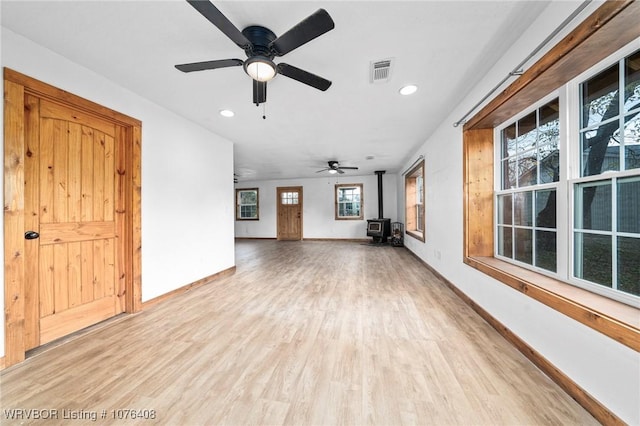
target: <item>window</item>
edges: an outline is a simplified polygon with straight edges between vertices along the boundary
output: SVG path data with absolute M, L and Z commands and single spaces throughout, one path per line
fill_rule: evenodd
M 603 70 L 584 78 L 580 77 L 567 85 L 568 90 L 561 90 L 562 103 L 556 98 L 498 129 L 496 140 L 498 188 L 495 193 L 495 257 L 553 274 L 566 282 L 621 301 L 638 303 L 640 294 L 640 161 L 640 50 L 619 58 Z M 564 223 L 557 224 L 559 208 L 571 212 L 564 216 Z M 570 128 L 570 132 L 560 132 L 560 118 Z M 559 193 L 572 195 L 571 201 L 559 201 Z M 557 226 L 562 229 L 571 229 L 571 233 L 558 232 Z M 567 248 L 564 252 L 557 249 L 559 244 Z M 560 141 L 560 134 L 566 135 L 566 142 Z M 568 106 L 563 110 L 559 109 L 561 104 Z
M 335 184 L 335 220 L 363 219 L 363 184 Z
M 291 192 L 281 192 L 281 204 L 284 205 L 295 205 L 299 204 L 299 193 L 295 191 Z
M 581 133 L 585 133 L 584 119 L 580 116 L 581 84 L 622 60 L 629 71 L 619 68 L 619 75 L 630 81 L 638 68 L 634 61 L 635 53 L 640 47 L 640 27 L 627 24 L 634 20 L 636 10 L 616 2 L 604 2 L 595 12 L 585 19 L 559 43 L 552 47 L 542 58 L 532 65 L 507 88 L 498 94 L 465 123 L 463 129 L 463 213 L 464 263 L 508 286 L 636 351 L 640 351 L 637 321 L 640 304 L 640 298 L 625 291 L 619 291 L 575 277 L 575 231 L 586 227 L 574 217 L 580 213 L 576 194 L 578 185 L 611 179 L 611 218 L 624 223 L 622 232 L 618 223 L 612 224 L 611 239 L 619 238 L 618 245 L 636 241 L 637 232 L 628 232 L 630 224 L 637 224 L 633 204 L 638 188 L 625 188 L 625 184 L 635 186 L 634 178 L 640 177 L 640 169 L 633 167 L 621 167 L 617 172 L 592 175 L 584 175 L 582 146 L 589 149 L 581 139 Z M 542 270 L 527 264 L 501 259 L 497 253 L 497 191 L 503 191 L 502 183 L 501 146 L 498 127 L 544 104 L 542 97 L 556 90 L 559 98 L 561 131 L 559 144 L 560 178 L 556 185 L 556 261 L 556 272 Z M 617 248 L 611 245 L 611 262 L 629 262 L 628 257 L 637 256 L 637 249 Z M 623 209 L 618 208 L 619 191 L 632 190 Z M 617 115 L 619 124 L 621 114 L 626 122 L 633 121 L 635 108 Z M 625 139 L 624 148 L 636 145 L 637 139 Z M 626 268 L 617 270 L 617 274 L 640 273 Z M 591 288 L 600 288 L 609 294 L 599 294 Z M 616 116 L 610 116 L 601 124 L 616 120 Z M 575 287 L 587 283 L 590 291 Z M 587 239 L 604 231 L 593 230 Z M 534 187 L 522 190 L 539 190 Z
M 406 232 L 407 234 L 424 242 L 425 240 L 425 208 L 424 204 L 425 200 L 424 175 L 424 159 L 417 164 L 405 175 L 405 214 Z
M 559 154 L 558 148 L 560 131 L 559 118 L 559 100 L 556 98 L 511 124 L 500 131 L 500 150 L 499 172 L 501 178 L 501 187 L 496 193 L 497 214 L 496 223 L 496 255 L 549 271 L 555 272 L 557 267 L 556 213 L 557 184 L 560 175 Z
M 580 83 L 580 125 L 579 130 L 580 152 L 580 175 L 573 183 L 574 205 L 573 247 L 573 278 L 587 284 L 592 283 L 631 295 L 640 296 L 640 87 L 640 49 Z
M 236 220 L 259 220 L 259 192 L 258 188 L 250 188 L 248 189 L 236 189 Z

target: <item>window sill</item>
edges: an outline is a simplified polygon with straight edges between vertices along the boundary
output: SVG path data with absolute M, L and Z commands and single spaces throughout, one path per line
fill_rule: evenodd
M 619 342 L 636 351 L 640 351 L 640 309 L 622 303 L 568 284 L 563 282 L 492 257 L 465 257 L 464 262 L 470 266 L 508 285 L 518 291 Z
M 417 231 L 411 231 L 407 230 L 405 233 L 409 236 L 410 236 L 423 242 L 425 241 L 424 233 Z

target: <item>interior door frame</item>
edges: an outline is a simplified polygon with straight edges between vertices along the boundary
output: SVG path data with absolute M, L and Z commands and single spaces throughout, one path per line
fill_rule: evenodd
M 300 222 L 300 240 L 303 240 L 303 188 L 302 186 L 287 186 L 285 187 L 277 187 L 276 190 L 276 239 L 281 240 L 279 236 L 280 225 L 279 223 L 281 206 L 280 193 L 283 192 L 294 191 L 298 192 L 299 196 Z
M 25 258 L 24 218 L 25 184 L 25 148 L 24 97 L 28 94 L 73 108 L 99 117 L 123 127 L 125 151 L 118 159 L 117 172 L 123 179 L 122 190 L 116 196 L 115 205 L 124 208 L 117 207 L 116 214 L 122 215 L 122 228 L 120 233 L 125 238 L 118 238 L 124 259 L 125 312 L 132 313 L 141 310 L 141 122 L 135 119 L 10 69 L 4 68 L 4 262 L 5 346 L 4 366 L 7 367 L 25 360 Z

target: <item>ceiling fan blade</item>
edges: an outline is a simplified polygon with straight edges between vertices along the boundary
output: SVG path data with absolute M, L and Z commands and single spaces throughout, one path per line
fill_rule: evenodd
M 339 168 L 335 170 L 338 172 L 336 173 L 342 174 L 346 173 L 340 168 Z
M 222 68 L 242 65 L 243 61 L 239 59 L 227 59 L 223 60 L 217 60 L 201 62 L 182 64 L 174 66 L 181 71 L 186 73 L 189 72 L 206 70 Z
M 325 168 L 317 171 L 315 172 L 318 173 L 324 172 L 330 170 L 329 168 Z
M 326 91 L 331 86 L 332 82 L 316 75 L 285 63 L 281 63 L 277 65 L 278 73 L 315 88 L 322 91 Z
M 358 167 L 345 167 L 341 166 L 340 169 L 347 170 L 358 170 Z
M 252 80 L 253 82 L 253 103 L 256 105 L 266 102 L 267 82 L 261 82 L 256 80 Z
M 187 2 L 218 28 L 222 32 L 242 49 L 246 49 L 252 46 L 251 42 L 244 36 L 240 30 L 236 27 L 208 0 L 187 0 Z
M 302 21 L 273 41 L 270 45 L 276 56 L 282 56 L 323 34 L 333 29 L 335 26 L 334 22 L 326 10 L 320 9 Z

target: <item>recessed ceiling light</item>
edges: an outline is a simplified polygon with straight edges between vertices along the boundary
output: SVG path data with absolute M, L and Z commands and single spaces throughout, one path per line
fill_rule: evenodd
M 232 117 L 236 114 L 233 111 L 226 109 L 222 110 L 219 111 L 220 115 L 222 115 L 224 117 Z
M 418 88 L 416 85 L 408 85 L 403 87 L 399 90 L 399 91 L 401 95 L 408 95 L 412 94 L 416 92 Z

